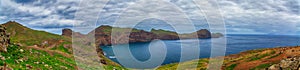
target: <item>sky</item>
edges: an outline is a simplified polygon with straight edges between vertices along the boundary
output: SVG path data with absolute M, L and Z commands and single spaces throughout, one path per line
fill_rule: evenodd
M 131 18 L 129 19 L 142 19 L 136 27 L 139 29 L 150 30 L 153 28 L 157 29 L 174 30 L 167 22 L 158 18 L 154 18 L 146 19 L 142 18 L 141 14 L 146 14 L 151 15 L 148 17 L 158 17 L 163 16 L 166 18 L 172 18 L 176 26 L 182 26 L 181 29 L 187 29 L 191 27 L 187 24 L 188 22 L 184 23 L 182 18 L 186 18 L 193 24 L 196 30 L 205 29 L 219 29 L 217 28 L 210 28 L 209 24 L 215 24 L 213 23 L 207 23 L 207 18 L 215 16 L 205 16 L 203 12 L 215 12 L 215 10 L 213 11 L 202 9 L 198 7 L 197 3 L 191 0 L 109 0 L 107 3 L 103 2 L 104 0 L 97 2 L 96 1 L 92 4 L 87 4 L 88 6 L 81 10 L 81 3 L 88 0 L 1 0 L 0 7 L 0 23 L 4 23 L 8 21 L 13 20 L 19 22 L 23 25 L 37 30 L 42 30 L 53 33 L 57 34 L 61 34 L 61 30 L 64 28 L 73 28 L 73 25 L 96 24 L 96 26 L 105 25 L 112 25 L 117 22 L 120 18 L 126 16 Z M 226 28 L 226 33 L 231 34 L 273 34 L 280 35 L 284 34 L 289 35 L 300 35 L 300 18 L 299 9 L 300 5 L 299 0 L 217 0 L 216 4 L 209 1 L 203 1 L 203 3 L 210 5 L 204 8 L 212 9 L 216 9 L 219 7 L 220 14 L 222 14 Z M 80 20 L 76 19 L 76 13 L 85 16 L 77 16 L 77 17 L 91 18 L 91 20 L 96 18 L 96 22 L 90 22 L 90 20 Z M 130 27 L 130 24 L 123 24 L 125 25 L 120 25 L 120 27 Z M 182 31 L 182 33 L 194 32 L 190 30 Z M 124 23 L 136 22 L 137 21 L 131 20 L 132 21 L 124 21 Z M 92 30 L 82 30 L 87 32 Z M 124 12 L 130 13 L 125 15 Z M 152 13 L 157 11 L 160 13 Z M 151 3 L 153 2 L 150 1 L 160 1 Z M 103 8 L 98 6 L 104 6 Z M 184 15 L 180 15 L 181 12 Z M 177 18 L 179 15 L 181 18 Z

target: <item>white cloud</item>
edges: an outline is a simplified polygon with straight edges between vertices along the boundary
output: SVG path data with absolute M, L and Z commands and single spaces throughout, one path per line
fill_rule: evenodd
M 123 11 L 130 5 L 134 5 L 136 1 L 141 1 L 139 0 L 111 0 L 105 7 L 100 15 L 97 14 L 101 11 L 100 7 L 105 5 L 107 3 L 96 1 L 90 4 L 84 8 L 79 7 L 80 1 L 78 0 L 68 0 L 46 1 L 38 0 L 31 3 L 18 3 L 11 0 L 1 0 L 1 4 L 0 17 L 1 20 L 15 20 L 20 21 L 24 24 L 30 27 L 40 28 L 40 29 L 44 28 L 45 30 L 50 29 L 46 27 L 63 28 L 66 26 L 72 26 L 75 22 L 80 22 L 76 25 L 80 25 L 88 23 L 92 24 L 97 23 L 94 19 L 99 19 L 98 23 L 103 24 L 111 24 L 116 21 Z M 259 1 L 251 0 L 217 0 L 225 19 L 227 28 L 238 32 L 261 33 L 268 33 L 272 34 L 281 33 L 290 33 L 295 34 L 296 32 L 300 33 L 299 26 L 300 28 L 299 4 L 299 0 L 263 0 Z M 205 28 L 204 25 L 207 25 L 206 20 L 202 12 L 210 12 L 214 13 L 216 11 L 210 11 L 206 9 L 215 9 L 217 6 L 209 1 L 208 0 L 207 5 L 213 5 L 210 7 L 204 7 L 205 9 L 200 10 L 195 4 L 192 0 L 164 0 L 170 2 L 171 2 L 182 9 L 185 14 L 194 22 L 198 29 Z M 141 7 L 137 6 L 137 8 L 145 9 L 149 8 L 149 10 L 130 10 L 131 14 L 138 19 L 138 14 L 145 13 L 145 14 L 150 14 L 152 13 L 146 13 L 145 12 L 149 11 L 150 12 L 156 9 L 163 8 L 169 9 L 163 4 L 159 6 L 149 6 Z M 176 13 L 172 13 L 172 10 L 161 10 L 160 12 L 165 14 L 152 14 L 154 16 L 160 16 L 162 15 L 168 17 L 176 16 Z M 77 14 L 82 15 L 77 21 L 74 20 L 75 16 L 75 12 L 78 8 L 81 11 L 77 11 Z M 91 20 L 80 20 L 80 18 L 89 19 Z M 217 16 L 209 16 L 211 19 Z M 178 18 L 173 20 L 179 20 Z M 53 32 L 58 32 L 57 30 Z M 172 14 L 174 15 L 167 15 Z

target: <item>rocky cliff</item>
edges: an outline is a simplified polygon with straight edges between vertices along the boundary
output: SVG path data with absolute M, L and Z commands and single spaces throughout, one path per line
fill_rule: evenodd
M 5 27 L 1 25 L 0 26 L 0 51 L 5 52 L 7 52 L 7 47 L 8 47 L 10 43 L 10 39 L 9 35 L 6 31 L 6 27 Z
M 62 32 L 62 36 L 71 37 L 72 37 L 72 35 L 73 31 L 70 29 L 63 29 Z
M 83 37 L 84 35 L 78 32 L 74 32 L 73 30 L 69 29 L 65 28 L 67 29 L 63 29 L 62 32 L 62 36 L 69 37 L 75 36 L 76 37 Z
M 164 30 L 159 29 L 159 30 L 152 29 L 150 32 L 142 30 L 134 29 L 129 28 L 125 28 L 113 27 L 104 25 L 102 26 L 101 26 L 92 31 L 93 32 L 88 33 L 88 35 L 94 34 L 96 39 L 96 42 L 99 46 L 117 44 L 122 44 L 138 42 L 149 42 L 155 39 L 168 40 L 177 40 L 181 38 L 184 39 L 199 38 L 203 39 L 215 37 L 213 38 L 224 36 L 220 34 L 216 35 L 212 35 L 211 32 L 206 29 L 202 29 L 192 33 L 188 34 L 178 34 L 175 32 Z M 71 37 L 73 31 L 70 29 L 64 29 L 62 35 L 65 36 Z M 111 39 L 112 37 L 111 32 L 112 34 L 112 29 L 114 29 L 116 35 L 115 36 L 113 40 Z M 125 31 L 126 31 L 131 29 L 131 32 L 128 36 Z M 77 33 L 73 35 L 82 35 L 79 33 Z M 124 39 L 127 38 L 128 37 L 128 39 Z M 198 36 L 193 36 L 196 35 Z M 96 33 L 93 33 L 94 32 Z

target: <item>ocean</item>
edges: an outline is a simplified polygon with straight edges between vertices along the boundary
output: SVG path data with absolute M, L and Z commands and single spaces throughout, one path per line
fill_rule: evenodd
M 124 44 L 120 45 L 108 46 L 104 46 L 100 47 L 104 50 L 105 56 L 114 61 L 118 63 L 120 63 L 117 59 L 117 58 L 127 60 L 128 58 L 128 61 L 122 61 L 125 63 L 131 63 L 133 62 L 129 60 L 130 58 L 130 54 L 120 54 L 116 56 L 113 51 L 113 48 L 119 52 L 125 52 L 129 50 L 134 58 L 141 62 L 149 60 L 150 57 L 154 55 L 161 55 L 159 56 L 155 56 L 156 58 L 161 59 L 163 58 L 163 62 L 161 64 L 157 65 L 158 64 L 151 65 L 151 62 L 150 64 L 146 66 L 135 64 L 134 63 L 130 66 L 128 67 L 133 68 L 152 68 L 161 65 L 173 63 L 180 62 L 181 53 L 181 49 L 184 48 L 189 48 L 189 46 L 193 46 L 192 44 L 198 41 L 200 46 L 197 48 L 201 51 L 198 53 L 193 53 L 196 51 L 192 49 L 184 55 L 194 55 L 201 54 L 196 58 L 194 57 L 188 58 L 182 61 L 185 61 L 202 58 L 209 58 L 211 54 L 211 52 L 217 52 L 215 51 L 211 51 L 212 44 L 211 46 L 212 39 L 213 40 L 218 41 L 220 38 L 220 40 L 226 38 L 226 50 L 225 55 L 235 54 L 239 53 L 243 51 L 258 49 L 269 48 L 279 47 L 294 46 L 300 45 L 300 36 L 284 35 L 244 35 L 234 34 L 230 34 L 225 37 L 208 39 L 196 39 L 174 40 L 161 40 L 158 42 L 136 43 Z M 155 43 L 156 44 L 160 44 L 163 43 L 166 47 L 155 46 Z M 153 52 L 151 56 L 149 48 L 151 48 Z M 165 57 L 161 56 L 165 52 L 166 52 L 166 56 Z M 186 45 L 183 48 L 182 45 Z M 154 46 L 150 46 L 150 45 L 154 45 Z M 130 46 L 125 46 L 128 45 Z

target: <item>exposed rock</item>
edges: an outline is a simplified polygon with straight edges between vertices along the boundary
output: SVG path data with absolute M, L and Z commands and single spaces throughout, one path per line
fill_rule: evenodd
M 0 26 L 0 51 L 5 52 L 7 52 L 7 47 L 9 46 L 10 42 L 10 36 L 6 31 L 6 27 L 5 27 L 1 25 Z
M 100 26 L 90 33 L 88 34 L 95 34 L 96 42 L 98 44 L 103 46 L 104 45 L 121 44 L 131 43 L 138 42 L 149 42 L 155 39 L 168 40 L 176 40 L 180 39 L 179 36 L 182 36 L 183 39 L 198 38 L 204 39 L 208 38 L 212 38 L 211 32 L 206 29 L 202 29 L 196 32 L 188 34 L 178 34 L 175 32 L 163 30 L 158 30 L 152 29 L 151 32 L 149 32 L 142 30 L 138 30 L 133 28 L 132 31 L 129 36 L 124 34 L 127 34 L 121 31 L 122 30 L 127 30 L 130 28 L 116 28 L 120 32 L 116 32 L 114 33 L 118 35 L 117 36 L 112 38 L 116 38 L 111 41 L 111 30 L 116 27 L 106 26 Z M 214 35 L 214 38 L 216 38 L 223 35 L 219 33 L 219 34 Z M 192 36 L 194 35 L 199 35 L 197 36 Z M 158 32 L 159 33 L 156 33 L 154 32 Z M 91 33 L 94 32 L 96 33 Z M 127 38 L 129 39 L 124 39 Z
M 62 32 L 62 36 L 71 37 L 72 37 L 72 32 L 74 32 L 70 29 L 63 29 Z
M 198 31 L 197 32 L 198 38 L 211 38 L 211 34 L 210 31 L 209 31 L 206 29 L 202 29 Z
M 291 58 L 286 59 L 282 60 L 281 61 L 281 62 L 277 64 L 275 64 L 269 67 L 268 70 L 299 70 L 300 68 L 300 57 L 293 57 Z
M 66 29 L 68 28 L 62 30 L 62 36 L 71 37 L 72 37 L 72 35 L 75 37 L 83 37 L 84 35 L 78 32 L 75 32 L 70 29 Z

